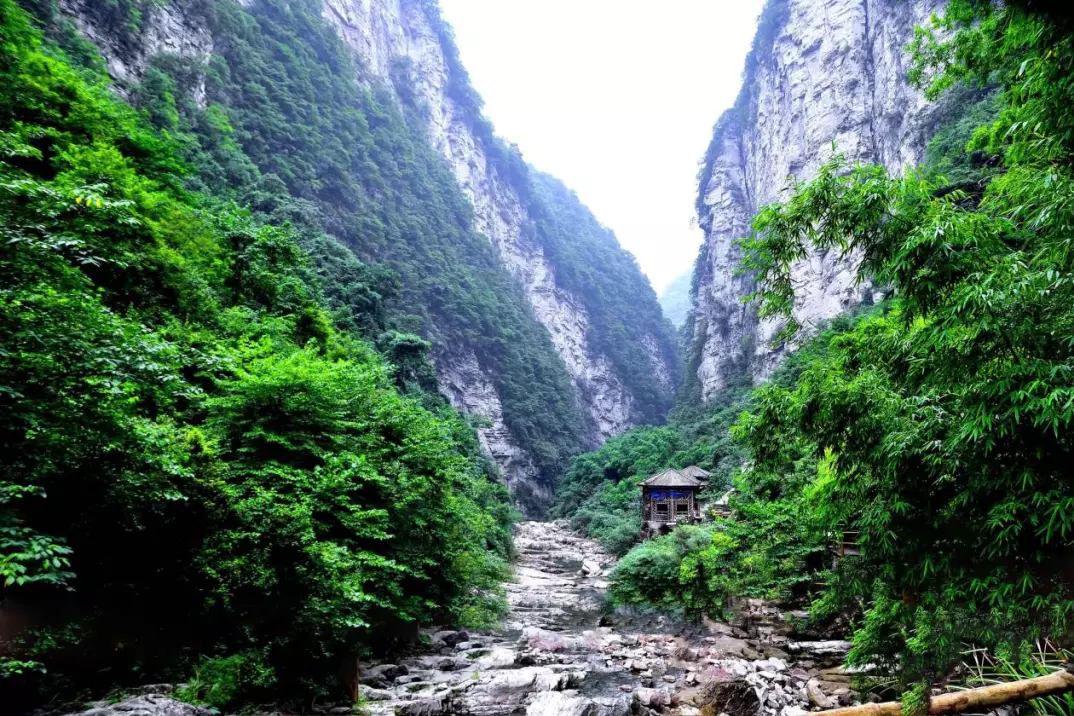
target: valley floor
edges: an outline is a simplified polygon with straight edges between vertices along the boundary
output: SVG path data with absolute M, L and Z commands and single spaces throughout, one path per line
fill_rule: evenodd
M 602 617 L 601 604 L 608 585 L 604 579 L 616 560 L 592 541 L 573 533 L 566 522 L 520 522 L 514 538 L 519 555 L 514 582 L 508 585 L 510 612 L 502 629 L 487 634 L 447 631 L 433 633 L 434 651 L 363 670 L 362 689 L 366 712 L 373 715 L 437 716 L 451 714 L 483 716 L 614 716 L 654 712 L 684 716 L 699 714 L 696 704 L 707 700 L 716 685 L 743 680 L 753 689 L 764 716 L 801 716 L 806 711 L 850 702 L 849 678 L 839 666 L 848 645 L 844 642 L 792 642 L 790 626 L 776 609 L 756 601 L 743 605 L 747 613 L 734 625 L 706 621 L 704 626 L 683 624 L 658 615 L 620 614 Z M 92 712 L 94 716 L 128 716 L 132 710 L 148 716 L 201 716 L 193 706 L 171 711 L 151 707 L 152 695 L 138 698 L 149 708 L 142 711 L 129 701 Z M 158 705 L 181 706 L 159 697 Z M 737 710 L 730 703 L 714 712 Z M 745 708 L 757 702 L 747 693 Z M 349 708 L 339 707 L 330 712 L 351 713 Z
M 773 608 L 754 602 L 752 617 L 739 626 L 710 622 L 701 627 L 679 624 L 661 616 L 619 615 L 602 618 L 601 603 L 608 585 L 604 578 L 616 560 L 596 543 L 572 532 L 566 522 L 523 522 L 516 527 L 515 542 L 519 555 L 514 582 L 507 586 L 511 610 L 502 630 L 488 634 L 440 632 L 433 635 L 439 652 L 406 660 L 393 667 L 377 667 L 366 673 L 365 695 L 373 714 L 457 714 L 549 716 L 610 716 L 652 710 L 686 715 L 699 713 L 694 705 L 710 683 L 744 678 L 760 698 L 762 713 L 790 716 L 821 705 L 833 706 L 852 697 L 839 666 L 845 642 L 793 643 L 785 633 L 790 630 Z

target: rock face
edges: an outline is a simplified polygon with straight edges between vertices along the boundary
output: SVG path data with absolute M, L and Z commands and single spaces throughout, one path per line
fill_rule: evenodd
M 488 418 L 488 426 L 478 428 L 478 436 L 484 450 L 501 468 L 515 502 L 521 505 L 548 505 L 553 499 L 552 486 L 540 479 L 539 472 L 530 456 L 520 448 L 505 423 L 501 400 L 490 378 L 480 365 L 472 352 L 440 351 L 435 361 L 440 389 L 454 407 L 469 414 L 480 415 Z
M 388 86 L 403 105 L 418 106 L 431 146 L 444 157 L 473 208 L 474 227 L 494 244 L 503 266 L 523 286 L 535 319 L 544 326 L 573 383 L 574 401 L 585 425 L 584 443 L 591 448 L 636 424 L 663 417 L 651 414 L 652 395 L 644 409 L 614 362 L 593 344 L 593 322 L 585 298 L 565 288 L 557 275 L 562 269 L 551 259 L 535 228 L 527 171 L 520 158 L 494 136 L 460 62 L 450 31 L 431 0 L 322 0 L 322 16 L 353 50 L 359 64 L 359 82 Z M 479 431 L 482 444 L 503 470 L 517 503 L 531 513 L 539 513 L 552 497 L 551 475 L 540 475 L 508 425 L 493 377 L 468 346 L 436 346 L 433 354 L 441 390 L 457 408 L 487 419 Z M 60 0 L 60 7 L 102 51 L 120 92 L 140 79 L 154 56 L 164 52 L 208 63 L 217 42 L 196 11 L 195 0 L 181 0 L 151 5 L 146 11 L 136 38 L 117 37 L 98 16 L 98 6 L 90 0 Z M 667 408 L 678 377 L 674 350 L 669 335 L 641 335 L 637 342 L 648 357 L 651 370 L 645 371 Z M 258 0 L 237 0 L 253 12 Z M 204 100 L 204 87 L 197 87 L 194 99 Z
M 324 0 L 324 17 L 337 26 L 341 35 L 365 62 L 369 71 L 400 93 L 412 93 L 423 107 L 431 143 L 449 163 L 474 209 L 476 228 L 493 242 L 505 266 L 522 284 L 538 321 L 548 330 L 557 351 L 567 368 L 592 429 L 591 441 L 596 444 L 635 425 L 634 398 L 606 356 L 589 344 L 590 319 L 582 299 L 561 287 L 556 280 L 557 270 L 532 232 L 533 219 L 522 196 L 526 189 L 516 177 L 506 176 L 489 155 L 498 149 L 490 145 L 496 141 L 481 128 L 484 121 L 476 107 L 466 106 L 454 96 L 461 69 L 433 7 L 415 0 Z M 478 405 L 472 400 L 455 402 L 457 407 L 489 416 L 501 443 L 507 432 L 496 420 L 493 403 Z M 649 352 L 654 374 L 669 376 L 675 371 L 654 345 Z M 467 389 L 453 373 L 454 395 L 481 393 L 489 377 L 474 377 L 474 392 Z M 515 483 L 525 479 L 521 470 L 514 478 Z M 670 392 L 674 388 L 669 378 L 664 388 Z
M 188 13 L 182 3 L 163 3 L 153 9 L 150 22 L 145 23 L 136 42 L 130 42 L 103 28 L 97 13 L 99 9 L 96 0 L 59 0 L 59 8 L 73 19 L 79 31 L 99 48 L 107 64 L 109 74 L 117 80 L 117 87 L 121 92 L 127 83 L 138 80 L 147 69 L 152 58 L 160 54 L 168 54 L 207 62 L 213 46 L 212 36 L 197 13 Z M 195 90 L 195 99 L 204 98 L 204 83 Z
M 699 281 L 694 301 L 695 314 L 692 365 L 705 400 L 723 387 L 732 373 L 742 370 L 755 379 L 767 376 L 782 356 L 770 343 L 781 327 L 777 321 L 759 322 L 753 310 L 740 300 L 754 289 L 752 277 L 734 274 L 742 253 L 734 241 L 749 234 L 752 217 L 765 205 L 785 197 L 790 178 L 807 181 L 833 153 L 832 142 L 850 163 L 879 163 L 895 173 L 920 162 L 940 112 L 907 82 L 910 59 L 904 50 L 916 27 L 945 4 L 940 0 L 769 0 L 747 67 L 744 85 L 735 106 L 718 121 L 702 175 L 698 202 L 699 220 L 706 236 L 696 267 Z M 795 317 L 808 328 L 871 299 L 872 289 L 855 283 L 855 258 L 814 252 L 792 269 L 797 291 Z

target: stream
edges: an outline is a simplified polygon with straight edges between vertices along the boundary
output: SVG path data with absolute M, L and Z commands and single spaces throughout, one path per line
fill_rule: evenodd
M 689 626 L 658 615 L 619 614 L 602 619 L 601 605 L 608 586 L 607 575 L 616 560 L 593 541 L 577 535 L 566 522 L 521 522 L 516 528 L 515 581 L 507 585 L 510 611 L 501 630 L 490 633 L 443 631 L 430 634 L 437 651 L 364 671 L 362 691 L 370 714 L 413 716 L 447 714 L 553 716 L 610 716 L 655 713 L 695 716 L 701 712 L 696 703 L 708 703 L 714 684 L 747 683 L 754 692 L 725 705 L 730 711 L 754 711 L 766 715 L 801 716 L 808 711 L 852 702 L 849 679 L 839 665 L 848 645 L 840 641 L 793 642 L 789 624 L 775 608 L 758 601 L 747 603 L 751 617 L 736 626 L 715 622 Z
M 611 716 L 661 714 L 676 716 L 804 716 L 807 712 L 853 703 L 850 679 L 841 666 L 848 642 L 796 640 L 793 616 L 757 599 L 739 604 L 732 623 L 687 624 L 661 615 L 630 612 L 602 615 L 601 607 L 608 588 L 607 577 L 616 560 L 592 540 L 579 536 L 564 522 L 523 522 L 516 526 L 514 580 L 506 586 L 510 610 L 501 628 L 487 633 L 447 630 L 429 632 L 430 648 L 389 664 L 363 665 L 360 676 L 363 713 L 373 716 Z M 135 696 L 114 704 L 102 703 L 81 716 L 211 716 L 212 711 L 173 700 L 162 687 L 148 686 Z M 342 716 L 357 713 L 350 705 L 316 707 L 320 713 Z

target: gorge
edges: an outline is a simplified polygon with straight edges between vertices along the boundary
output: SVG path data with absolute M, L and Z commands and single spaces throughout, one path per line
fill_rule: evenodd
M 455 407 L 478 418 L 481 443 L 503 472 L 519 507 L 538 513 L 551 501 L 553 477 L 573 451 L 592 447 L 634 425 L 659 421 L 670 407 L 679 374 L 674 345 L 651 288 L 632 259 L 565 186 L 527 166 L 513 147 L 494 135 L 436 4 L 422 0 L 371 1 L 343 0 L 307 4 L 308 10 L 261 2 L 209 4 L 196 0 L 143 5 L 137 33 L 120 35 L 113 16 L 92 1 L 63 0 L 59 11 L 102 51 L 117 87 L 137 104 L 146 73 L 180 65 L 185 69 L 179 111 L 191 115 L 216 107 L 227 113 L 247 142 L 275 143 L 277 151 L 293 152 L 286 138 L 269 136 L 248 113 L 262 101 L 237 85 L 207 83 L 222 61 L 237 79 L 244 59 L 234 51 L 234 28 L 263 32 L 274 22 L 283 31 L 304 13 L 320 15 L 320 34 L 338 34 L 358 63 L 350 80 L 374 92 L 386 92 L 408 123 L 419 128 L 413 151 L 435 151 L 454 175 L 456 186 L 442 189 L 466 197 L 472 216 L 454 219 L 459 229 L 479 234 L 495 248 L 494 265 L 473 265 L 494 284 L 515 281 L 526 299 L 503 328 L 532 336 L 525 355 L 497 359 L 496 349 L 464 334 L 493 339 L 487 317 L 444 314 L 443 301 L 424 291 L 415 297 L 426 313 L 420 331 L 433 342 L 431 356 L 439 389 Z M 414 258 L 359 232 L 322 222 L 322 229 L 348 245 L 362 261 L 388 265 L 404 276 L 404 294 L 414 294 L 413 281 L 400 266 Z M 240 143 L 260 172 L 281 174 L 291 196 L 327 205 L 345 221 L 348 200 L 288 179 L 274 159 Z M 344 165 L 332 169 L 362 181 L 362 169 Z M 308 179 L 320 183 L 330 182 L 321 166 Z M 279 35 L 279 40 L 302 43 L 307 37 Z M 420 241 L 403 227 L 404 243 Z M 455 252 L 454 263 L 475 260 Z M 282 64 L 275 72 L 291 72 Z
M 766 0 L 733 106 L 718 118 L 699 168 L 696 210 L 703 241 L 694 267 L 658 297 L 638 263 L 565 182 L 534 167 L 491 125 L 436 0 L 0 0 L 0 622 L 0 689 L 13 710 L 37 716 L 210 716 L 215 713 L 789 716 L 894 697 L 910 712 L 944 690 L 1053 670 L 1073 659 L 1074 451 L 1074 118 L 1074 20 L 1037 0 Z M 641 530 L 643 480 L 697 466 L 677 525 Z M 1070 699 L 1025 706 L 1037 716 L 1070 716 Z

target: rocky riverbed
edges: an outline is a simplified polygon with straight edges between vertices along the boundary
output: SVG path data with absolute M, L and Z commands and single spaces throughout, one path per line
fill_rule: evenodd
M 515 580 L 507 586 L 510 612 L 501 630 L 489 633 L 442 630 L 430 633 L 430 651 L 388 664 L 369 665 L 362 671 L 360 688 L 367 712 L 373 715 L 435 716 L 452 714 L 480 716 L 614 716 L 655 713 L 696 716 L 704 711 L 713 715 L 803 716 L 807 711 L 851 703 L 854 698 L 840 663 L 849 645 L 841 641 L 795 641 L 793 617 L 759 601 L 744 603 L 741 616 L 732 624 L 709 622 L 700 627 L 680 624 L 660 616 L 625 614 L 601 617 L 601 603 L 608 586 L 605 576 L 616 561 L 595 543 L 572 532 L 565 522 L 527 522 L 517 525 Z M 84 716 L 203 716 L 203 711 L 157 695 L 148 694 L 86 712 Z M 350 707 L 338 707 L 329 713 L 351 713 Z

